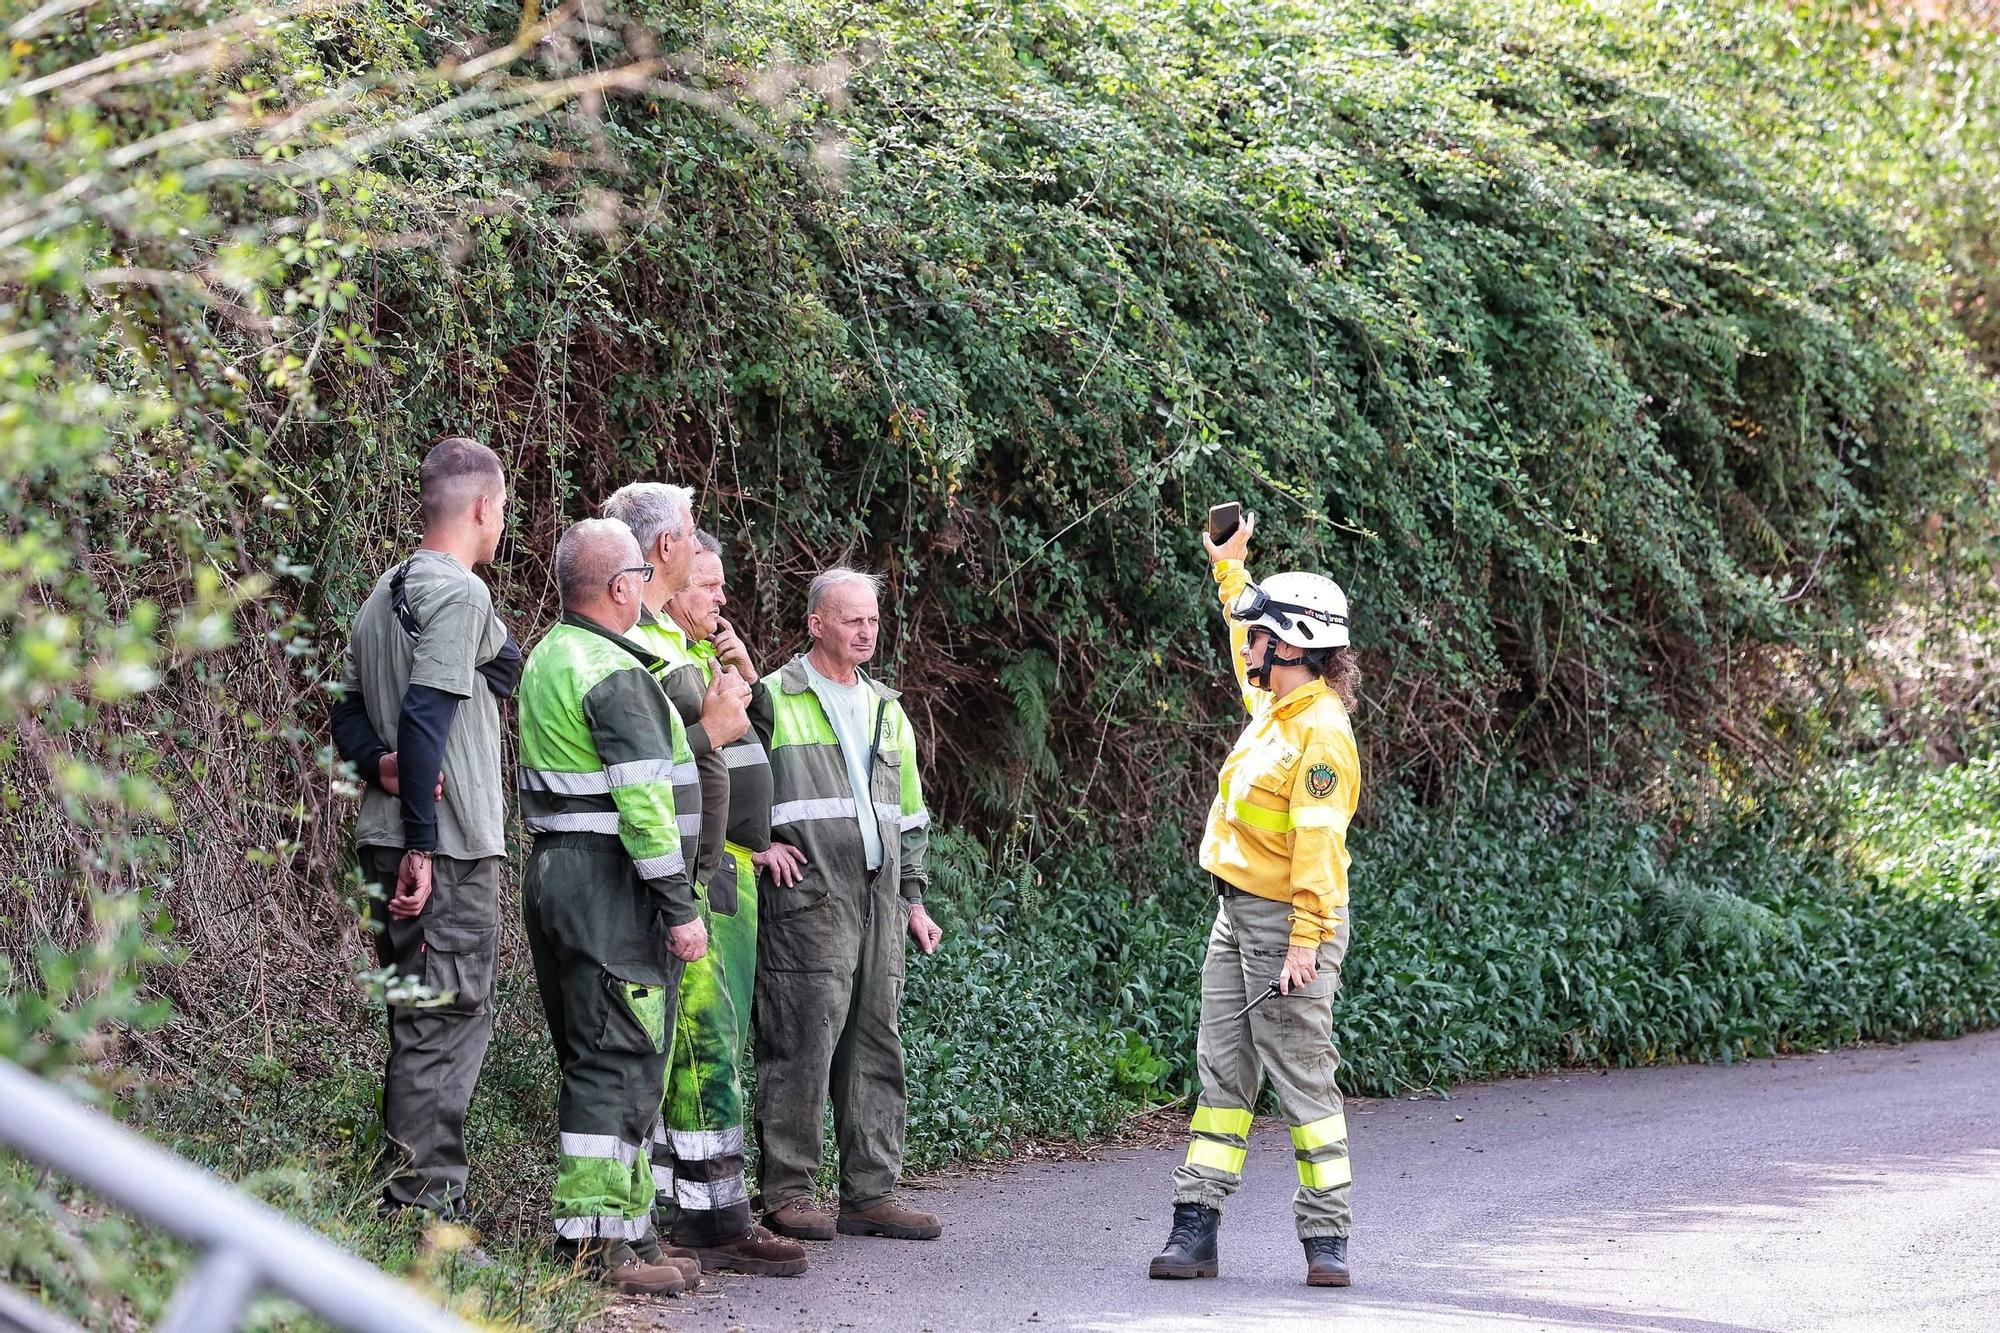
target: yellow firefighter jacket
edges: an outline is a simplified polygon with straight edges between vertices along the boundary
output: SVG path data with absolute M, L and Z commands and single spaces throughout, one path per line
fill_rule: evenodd
M 1356 808 L 1360 778 L 1357 746 L 1345 708 L 1323 681 L 1314 680 L 1279 699 L 1249 684 L 1240 653 L 1249 631 L 1232 617 L 1229 621 L 1231 656 L 1250 721 L 1222 767 L 1199 858 L 1205 870 L 1247 893 L 1292 905 L 1289 944 L 1312 948 L 1332 937 L 1348 905 L 1346 830 Z M 1250 580 L 1242 562 L 1224 560 L 1213 568 L 1225 614 Z

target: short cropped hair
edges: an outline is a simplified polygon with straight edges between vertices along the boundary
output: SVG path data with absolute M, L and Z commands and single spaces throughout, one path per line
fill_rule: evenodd
M 698 545 L 701 551 L 721 557 L 722 547 L 719 538 L 712 533 L 704 529 L 697 529 L 695 536 Z
M 628 528 L 616 519 L 585 519 L 574 524 L 561 535 L 555 550 L 554 569 L 560 597 L 566 609 L 586 600 L 611 580 L 632 559 L 636 541 Z
M 498 455 L 485 444 L 467 437 L 446 437 L 430 447 L 420 468 L 420 505 L 423 524 L 429 527 L 458 517 L 480 497 L 494 494 L 504 483 L 504 472 Z
M 819 573 L 810 582 L 807 594 L 806 612 L 808 616 L 816 613 L 826 597 L 837 587 L 856 583 L 866 585 L 879 597 L 883 589 L 883 579 L 878 575 L 863 572 L 847 566 L 833 566 Z
M 605 517 L 621 522 L 630 529 L 639 544 L 643 556 L 650 561 L 660 536 L 680 538 L 692 509 L 693 493 L 691 488 L 656 482 L 635 482 L 621 487 L 606 500 L 603 507 Z

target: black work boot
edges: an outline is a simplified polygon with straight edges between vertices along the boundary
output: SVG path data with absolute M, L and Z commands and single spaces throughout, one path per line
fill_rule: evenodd
M 1346 1287 L 1352 1284 L 1347 1255 L 1348 1238 L 1343 1236 L 1322 1236 L 1307 1238 L 1303 1241 L 1307 1262 L 1307 1286 Z
M 1164 1250 L 1150 1262 L 1149 1277 L 1157 1279 L 1177 1279 L 1215 1277 L 1218 1271 L 1217 1238 L 1220 1216 L 1218 1209 L 1195 1203 L 1176 1203 L 1171 1232 Z

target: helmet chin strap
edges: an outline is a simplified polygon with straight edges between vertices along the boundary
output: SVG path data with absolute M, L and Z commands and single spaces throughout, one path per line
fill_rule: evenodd
M 1276 656 L 1280 640 L 1275 635 L 1267 632 L 1267 639 L 1261 662 L 1252 664 L 1246 673 L 1251 685 L 1260 690 L 1271 691 L 1270 678 L 1273 666 L 1302 666 L 1308 664 L 1305 655 L 1295 658 L 1280 658 Z

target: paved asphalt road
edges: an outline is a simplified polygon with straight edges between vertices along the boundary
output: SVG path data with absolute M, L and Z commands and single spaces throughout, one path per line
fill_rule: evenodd
M 1331 1329 L 1653 1329 L 1692 1333 L 1745 1329 L 2000 1330 L 2000 1032 L 1954 1041 L 1719 1067 L 1566 1075 L 1463 1088 L 1446 1100 L 1353 1102 L 1348 1108 L 1356 1175 L 1353 1289 L 1307 1289 L 1289 1214 L 1291 1155 L 1283 1125 L 1258 1122 L 1243 1188 L 1224 1217 L 1221 1278 L 1197 1282 L 1148 1282 L 1143 1269 L 1165 1234 L 1173 1149 L 1114 1151 L 1095 1161 L 1028 1166 L 912 1193 L 946 1220 L 945 1239 L 928 1243 L 842 1237 L 813 1249 L 813 1271 L 798 1280 L 710 1276 L 691 1298 L 626 1305 L 608 1326 L 623 1329 L 1089 1330 L 1098 1333 Z

